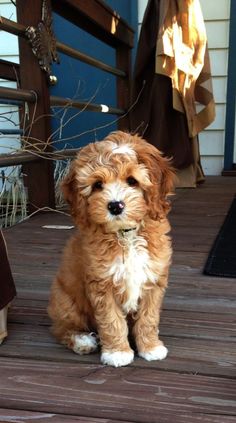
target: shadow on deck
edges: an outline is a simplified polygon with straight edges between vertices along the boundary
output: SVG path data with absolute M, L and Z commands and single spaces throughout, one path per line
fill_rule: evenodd
M 9 314 L 9 337 L 0 348 L 0 421 L 55 422 L 76 422 L 107 423 L 121 422 L 196 423 L 200 421 L 206 423 L 236 422 L 236 353 L 235 344 L 236 322 L 236 280 L 204 276 L 202 270 L 213 241 L 223 221 L 236 190 L 236 178 L 211 177 L 196 190 L 178 190 L 173 202 L 171 216 L 174 258 L 170 276 L 169 288 L 165 300 L 160 329 L 161 336 L 169 350 L 169 356 L 162 362 L 146 362 L 138 357 L 130 367 L 116 369 L 100 365 L 98 354 L 80 357 L 55 342 L 49 331 L 49 321 L 46 311 L 49 288 L 58 266 L 61 252 L 66 240 L 71 235 L 71 230 L 44 229 L 43 225 L 71 224 L 70 219 L 65 216 L 53 213 L 39 215 L 19 225 L 5 231 L 11 264 L 18 293 Z

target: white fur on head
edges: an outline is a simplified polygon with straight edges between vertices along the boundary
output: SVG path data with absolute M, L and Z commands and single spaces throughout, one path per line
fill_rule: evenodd
M 114 143 L 111 143 L 115 146 L 113 147 L 112 145 L 112 153 L 115 154 L 122 154 L 130 156 L 134 158 L 136 158 L 137 157 L 135 151 L 127 144 L 122 145 L 118 145 Z

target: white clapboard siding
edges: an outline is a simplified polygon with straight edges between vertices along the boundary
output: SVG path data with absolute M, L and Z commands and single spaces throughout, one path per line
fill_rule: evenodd
M 204 170 L 205 175 L 220 175 L 222 171 L 223 167 L 224 160 L 222 156 L 213 156 L 212 154 L 208 156 L 201 154 L 201 163 L 202 167 Z
M 227 20 L 229 19 L 230 11 L 230 0 L 200 0 L 202 10 L 204 18 L 207 21 L 212 20 L 216 21 L 217 20 Z
M 226 98 L 227 86 L 227 77 L 225 76 L 218 77 L 214 75 L 212 79 L 214 96 L 216 103 L 225 103 Z
M 213 49 L 209 48 L 211 67 L 212 76 L 227 76 L 228 64 L 228 49 Z
M 138 23 L 141 24 L 142 22 L 143 17 L 145 10 L 148 0 L 138 0 Z
M 0 0 L 0 16 L 1 16 L 8 19 L 15 21 L 17 20 L 16 15 L 16 9 L 13 3 L 9 0 Z
M 205 22 L 206 29 L 208 42 L 209 47 L 214 49 L 214 48 L 218 49 L 221 48 L 226 49 L 228 48 L 229 34 L 229 21 L 225 20 L 223 21 L 213 21 Z M 216 24 L 217 26 L 217 32 L 216 29 Z
M 2 136 L 1 134 L 0 139 L 0 146 L 1 154 L 10 154 L 14 152 L 20 148 L 20 136 L 18 135 L 13 135 L 15 136 L 9 135 Z M 11 169 L 5 168 L 1 168 L 1 170 L 3 170 L 8 173 L 10 173 Z
M 10 34 L 4 31 L 0 31 L 0 45 L 1 59 L 2 57 L 6 58 L 9 56 L 17 56 L 18 54 L 18 37 L 12 34 Z
M 229 31 L 230 5 L 230 0 L 200 0 L 207 33 L 209 51 L 210 57 L 214 96 L 216 104 L 216 118 L 214 122 L 200 134 L 199 138 L 200 142 L 200 150 L 203 168 L 206 175 L 216 175 L 221 174 L 223 167 L 224 145 L 225 116 L 226 112 L 226 95 L 227 83 L 228 61 Z M 147 0 L 138 0 L 138 15 L 139 29 L 141 26 L 144 12 L 147 4 Z M 236 161 L 236 150 L 235 152 L 235 163 Z
M 206 174 L 221 174 L 223 168 L 224 150 L 224 146 L 226 106 L 227 77 L 228 67 L 229 28 L 230 8 L 230 0 L 200 0 L 201 5 L 206 27 L 211 65 L 211 69 L 213 80 L 213 89 L 216 106 L 216 119 L 207 129 L 199 134 L 201 159 L 203 168 Z
M 0 86 L 5 87 L 12 88 L 16 88 L 17 86 L 16 82 L 14 81 L 10 81 L 2 79 L 0 79 Z M 1 107 L 1 103 L 0 105 Z
M 206 130 L 202 132 L 199 142 L 200 142 L 200 147 L 202 151 L 203 147 L 204 144 L 204 154 L 210 156 L 214 150 L 214 154 L 218 156 L 223 156 L 224 152 L 224 132 L 221 130 L 215 130 L 213 131 L 209 129 L 206 129 Z
M 10 0 L 0 0 L 0 8 L 1 16 L 6 17 L 4 18 L 10 19 L 16 21 L 16 10 L 13 4 Z
M 0 31 L 0 58 L 12 62 L 19 63 L 18 44 L 18 37 L 3 31 Z M 15 129 L 19 128 L 19 118 L 18 107 L 14 106 L 9 106 L 0 104 L 0 129 Z M 0 153 L 11 153 L 16 150 L 20 148 L 20 137 L 16 135 L 4 135 L 0 134 Z M 16 21 L 16 11 L 15 7 L 11 1 L 0 0 L 0 16 Z M 12 88 L 16 88 L 16 83 L 12 81 L 6 81 L 0 78 L 0 86 Z M 13 175 L 16 170 L 12 171 L 12 166 L 7 168 L 0 168 L 5 172 L 5 176 Z
M 213 123 L 207 128 L 209 131 L 214 130 L 219 130 L 224 131 L 225 127 L 225 120 L 226 108 L 225 104 L 216 104 L 216 117 Z M 215 152 L 213 150 L 212 154 L 214 155 Z M 204 155 L 204 150 L 203 153 Z
M 0 129 L 8 129 L 6 130 L 13 129 L 17 129 L 19 125 L 19 118 L 18 107 L 16 106 L 1 105 L 0 108 Z
M 10 34 L 4 31 L 0 31 L 0 58 L 6 60 L 18 63 L 19 62 L 18 55 L 18 37 L 12 34 Z M 16 21 L 16 9 L 12 2 L 9 0 L 0 0 L 0 16 Z
M 19 110 L 17 106 L 12 106 L 0 104 L 0 133 L 2 129 L 19 129 Z M 14 135 L 8 136 L 0 134 L 0 153 L 9 153 L 14 150 L 19 149 L 20 145 L 20 141 L 19 136 Z M 16 88 L 16 82 L 12 81 L 0 80 L 0 86 L 12 88 Z

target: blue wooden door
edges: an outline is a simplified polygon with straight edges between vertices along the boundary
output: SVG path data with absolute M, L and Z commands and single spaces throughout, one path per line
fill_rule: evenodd
M 76 99 L 82 101 L 112 106 L 116 106 L 116 78 L 112 75 L 64 55 L 60 53 L 60 64 L 53 65 L 53 73 L 57 78 L 58 82 L 55 86 L 51 87 L 51 94 L 57 96 Z M 104 113 L 91 112 L 68 108 L 54 108 L 52 122 L 54 134 L 54 144 L 56 148 L 71 147 L 79 147 L 97 139 L 101 139 L 112 130 L 116 129 L 116 122 L 117 116 Z M 109 64 L 115 67 L 115 50 L 62 18 L 54 13 L 54 29 L 57 40 Z M 136 0 L 107 0 L 106 3 L 111 7 L 132 26 L 136 26 L 137 19 Z

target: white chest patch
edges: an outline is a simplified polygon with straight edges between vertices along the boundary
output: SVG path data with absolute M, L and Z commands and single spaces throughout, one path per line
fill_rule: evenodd
M 143 285 L 148 281 L 155 283 L 158 278 L 156 274 L 154 274 L 152 261 L 150 258 L 147 247 L 147 241 L 142 237 L 132 233 L 133 232 L 128 232 L 125 236 L 120 238 L 120 242 L 123 247 L 123 255 L 118 257 L 112 264 L 109 274 L 113 279 L 113 283 L 117 285 L 121 284 L 123 292 L 125 291 L 127 299 L 122 307 L 125 313 L 137 310 L 138 301 L 141 296 Z

